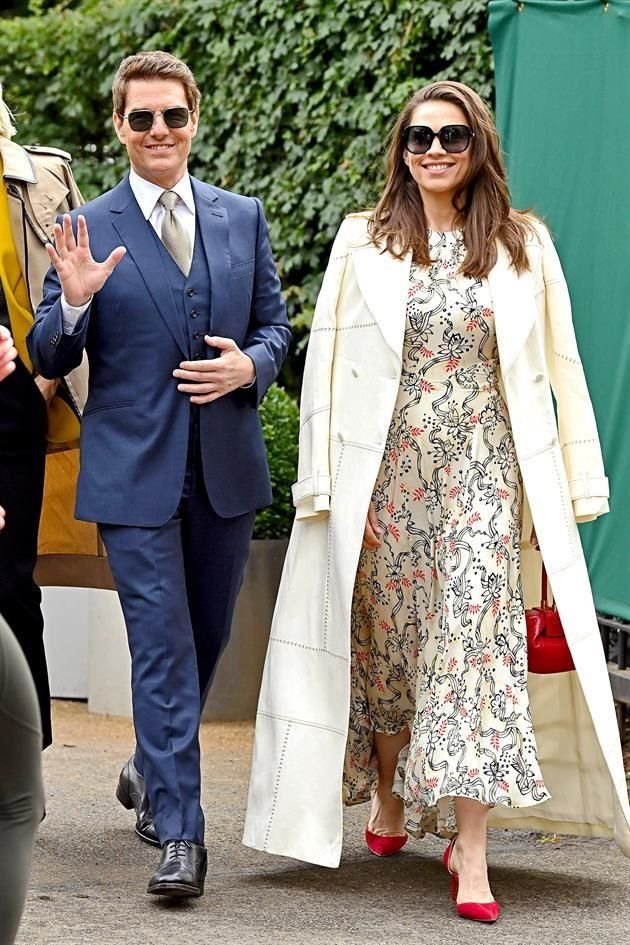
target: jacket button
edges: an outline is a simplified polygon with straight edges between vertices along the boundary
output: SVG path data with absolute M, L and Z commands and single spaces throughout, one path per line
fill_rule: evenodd
M 198 317 L 199 313 L 200 312 L 196 309 L 192 309 L 190 313 L 190 315 L 193 319 L 194 318 Z
M 354 377 L 358 377 L 358 372 L 356 368 L 352 368 L 352 374 Z
M 539 373 L 534 376 L 534 381 L 535 383 L 539 383 L 543 381 L 543 374 Z

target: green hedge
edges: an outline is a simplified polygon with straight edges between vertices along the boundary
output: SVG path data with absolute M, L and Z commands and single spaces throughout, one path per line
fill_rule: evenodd
M 193 149 L 192 171 L 208 182 L 262 197 L 297 344 L 285 367 L 281 381 L 294 392 L 299 388 L 302 355 L 316 297 L 334 233 L 345 213 L 373 204 L 380 185 L 385 138 L 402 104 L 415 89 L 432 79 L 449 77 L 469 83 L 487 98 L 492 94 L 491 54 L 486 28 L 486 0 L 233 0 L 85 0 L 71 6 L 66 2 L 29 17 L 2 19 L 0 33 L 0 77 L 19 123 L 19 141 L 59 146 L 73 153 L 76 177 L 87 198 L 117 183 L 128 164 L 111 128 L 111 80 L 122 57 L 145 48 L 163 48 L 184 59 L 192 67 L 203 94 L 200 128 Z M 279 537 L 288 533 L 293 514 L 289 489 L 296 467 L 298 409 L 282 390 L 273 388 L 263 403 L 262 414 L 276 499 L 273 507 L 258 514 L 256 537 Z M 41 0 L 31 0 L 31 10 L 45 9 Z
M 486 31 L 486 0 L 215 0 L 85 0 L 74 9 L 56 8 L 35 16 L 3 20 L 0 35 L 0 76 L 20 120 L 20 141 L 54 144 L 73 152 L 77 177 L 87 197 L 115 184 L 127 166 L 111 128 L 110 85 L 121 57 L 144 48 L 164 48 L 183 58 L 192 67 L 204 95 L 200 128 L 194 147 L 193 171 L 206 181 L 263 198 L 290 314 L 298 339 L 304 340 L 332 238 L 346 212 L 372 204 L 379 185 L 385 136 L 403 102 L 415 88 L 436 77 L 451 77 L 468 82 L 486 96 L 491 95 L 491 55 Z M 284 382 L 295 390 L 299 385 L 300 360 L 294 356 Z
M 273 505 L 260 511 L 257 515 L 253 538 L 279 538 L 289 535 L 294 516 L 294 509 L 292 501 L 291 486 L 296 481 L 299 425 L 299 410 L 296 402 L 285 390 L 274 384 L 269 389 L 260 407 L 260 414 L 264 435 L 274 497 Z

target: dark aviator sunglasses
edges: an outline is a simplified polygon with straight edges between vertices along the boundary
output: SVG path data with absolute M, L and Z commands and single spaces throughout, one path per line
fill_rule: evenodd
M 168 128 L 172 129 L 183 128 L 188 124 L 189 118 L 194 111 L 182 106 L 175 106 L 161 110 L 139 109 L 131 111 L 126 115 L 120 113 L 119 117 L 124 120 L 127 119 L 131 130 L 135 132 L 145 132 L 150 130 L 153 126 L 156 116 L 162 115 L 164 121 Z
M 435 132 L 429 126 L 415 125 L 407 126 L 402 132 L 403 143 L 407 151 L 413 154 L 426 154 L 432 146 L 433 140 L 437 137 L 443 149 L 448 153 L 461 153 L 466 151 L 475 133 L 466 125 L 454 124 L 443 126 L 439 131 Z

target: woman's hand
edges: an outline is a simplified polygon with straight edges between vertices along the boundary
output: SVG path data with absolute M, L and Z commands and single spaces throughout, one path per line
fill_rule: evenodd
M 14 345 L 12 337 L 10 333 L 4 326 L 0 326 L 0 380 L 2 380 L 15 370 L 15 360 L 17 356 L 17 351 Z
M 4 508 L 0 507 L 0 530 L 1 532 L 4 528 L 5 524 L 5 513 Z
M 382 531 L 379 525 L 376 512 L 372 503 L 369 508 L 364 530 L 363 547 L 370 550 L 375 550 L 380 547 L 381 542 L 380 538 Z
M 70 214 L 63 214 L 63 225 L 54 224 L 54 246 L 50 243 L 46 246 L 51 262 L 58 274 L 64 296 L 69 305 L 79 307 L 89 302 L 94 294 L 100 290 L 127 251 L 121 246 L 114 249 L 104 262 L 96 262 L 91 255 L 87 225 L 84 217 L 80 215 L 77 222 L 77 237 L 74 236 Z

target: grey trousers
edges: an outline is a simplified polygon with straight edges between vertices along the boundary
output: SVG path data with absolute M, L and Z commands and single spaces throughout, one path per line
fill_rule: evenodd
M 5 621 L 0 616 L 0 945 L 12 945 L 15 939 L 27 892 L 35 837 L 44 809 L 44 794 L 41 770 L 41 727 L 36 693 L 26 660 L 18 643 Z

